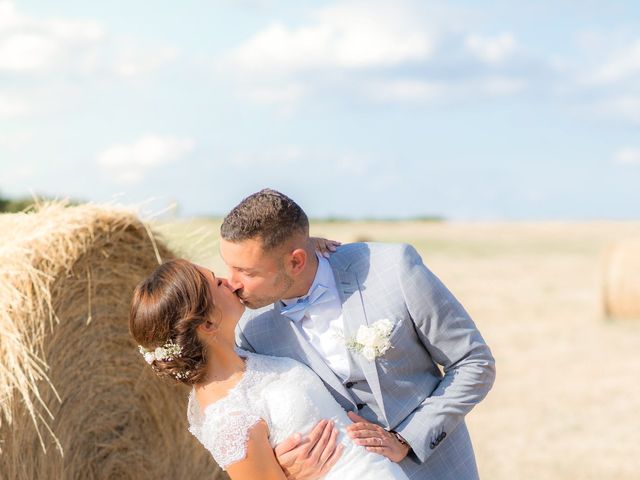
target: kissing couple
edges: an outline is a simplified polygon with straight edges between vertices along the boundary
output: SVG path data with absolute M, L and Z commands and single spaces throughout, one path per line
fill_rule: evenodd
M 245 198 L 225 217 L 221 226 L 220 255 L 230 271 L 227 280 L 205 268 L 182 259 L 165 262 L 135 288 L 128 327 L 145 359 L 157 374 L 191 386 L 187 413 L 189 429 L 233 480 L 319 479 L 334 480 L 478 479 L 478 470 L 464 416 L 487 395 L 495 380 L 495 360 L 473 321 L 455 297 L 425 265 L 415 249 L 407 244 L 363 243 L 346 244 L 310 237 L 308 217 L 298 204 L 281 193 L 267 188 Z

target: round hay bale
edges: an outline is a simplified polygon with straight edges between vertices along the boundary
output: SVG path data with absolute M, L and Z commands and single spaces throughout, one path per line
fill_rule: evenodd
M 603 298 L 605 315 L 610 318 L 627 319 L 640 319 L 640 240 L 625 240 L 617 243 L 610 248 L 606 255 Z
M 38 206 L 34 211 L 0 216 L 0 477 L 8 479 L 208 479 L 225 478 L 209 454 L 187 430 L 186 409 L 188 387 L 160 381 L 146 365 L 128 331 L 128 313 L 132 291 L 137 283 L 162 261 L 174 256 L 161 242 L 156 241 L 148 227 L 129 211 L 92 205 L 70 207 L 61 201 Z

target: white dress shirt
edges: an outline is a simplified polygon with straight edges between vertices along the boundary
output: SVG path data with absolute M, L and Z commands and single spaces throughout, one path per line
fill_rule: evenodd
M 316 253 L 319 262 L 316 275 L 307 295 L 312 291 L 317 283 L 329 289 L 326 294 L 331 294 L 332 300 L 309 307 L 304 317 L 298 322 L 294 322 L 295 325 L 333 371 L 345 382 L 349 377 L 350 373 L 347 348 L 344 341 L 342 307 L 333 272 L 328 260 Z M 288 306 L 297 302 L 298 298 L 282 299 L 283 304 Z

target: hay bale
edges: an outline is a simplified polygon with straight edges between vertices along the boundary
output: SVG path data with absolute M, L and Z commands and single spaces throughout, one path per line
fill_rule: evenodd
M 627 319 L 640 319 L 640 240 L 625 240 L 617 243 L 610 248 L 606 255 L 603 299 L 605 315 L 610 318 Z
M 188 387 L 167 383 L 156 378 L 140 356 L 128 331 L 128 312 L 133 287 L 163 259 L 172 258 L 171 252 L 153 237 L 149 229 L 132 212 L 92 205 L 69 207 L 60 201 L 39 206 L 32 213 L 0 214 L 0 477 L 8 479 L 166 479 L 221 478 L 218 468 L 210 456 L 187 430 L 186 409 Z

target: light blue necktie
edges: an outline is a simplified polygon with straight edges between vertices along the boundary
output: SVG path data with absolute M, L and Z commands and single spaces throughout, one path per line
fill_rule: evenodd
M 318 284 L 317 284 L 306 297 L 299 298 L 297 302 L 282 308 L 281 311 L 282 315 L 286 316 L 295 322 L 298 322 L 302 319 L 309 308 L 314 305 L 318 305 L 332 300 L 333 297 L 328 287 Z

